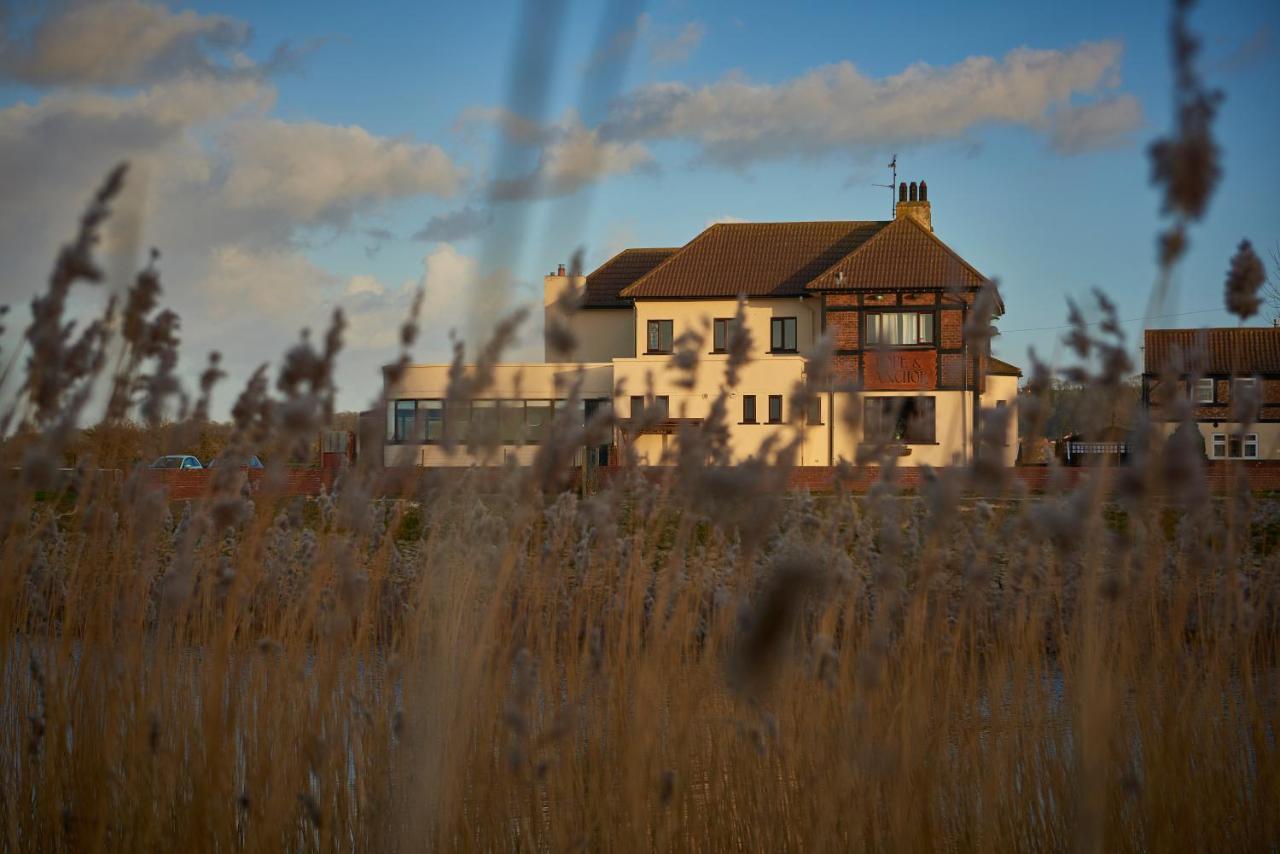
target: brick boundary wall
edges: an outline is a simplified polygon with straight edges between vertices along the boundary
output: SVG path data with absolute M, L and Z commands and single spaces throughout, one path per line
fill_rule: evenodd
M 496 482 L 505 474 L 504 466 L 478 471 L 468 467 L 399 467 L 380 470 L 371 494 L 378 497 L 411 497 L 436 484 L 468 474 Z M 1118 470 L 1081 467 L 1018 466 L 1008 469 L 1004 487 L 977 491 L 1040 494 L 1072 489 L 1083 481 L 1099 476 L 1114 477 Z M 864 494 L 882 479 L 882 471 L 877 465 L 846 468 L 846 477 L 838 479 L 839 470 L 831 466 L 793 467 L 786 488 L 822 493 L 836 492 L 838 486 L 854 494 Z M 282 481 L 271 482 L 262 471 L 246 471 L 251 493 L 270 497 L 315 496 L 333 489 L 339 478 L 339 469 L 310 467 L 287 469 Z M 1280 461 L 1208 462 L 1205 476 L 1211 493 L 1225 493 L 1235 478 L 1243 474 L 1253 492 L 1280 492 Z M 164 490 L 170 500 L 187 500 L 209 495 L 212 470 L 144 470 L 143 482 Z M 894 470 L 892 484 L 905 491 L 917 491 L 925 482 L 924 468 L 906 467 Z M 648 467 L 641 469 L 646 477 L 659 482 L 680 476 L 674 467 Z M 621 475 L 623 468 L 608 467 L 597 470 L 597 476 L 605 480 Z M 579 471 L 567 472 L 564 487 L 576 489 L 581 481 Z

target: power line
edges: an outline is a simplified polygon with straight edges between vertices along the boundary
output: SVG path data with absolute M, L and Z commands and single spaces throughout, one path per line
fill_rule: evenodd
M 1152 315 L 1118 320 L 1117 323 L 1129 323 L 1157 319 L 1161 319 L 1226 311 L 1222 308 L 1210 308 L 1198 310 L 1159 315 Z M 1000 335 L 1024 332 L 1053 331 L 1074 328 L 1074 324 L 1063 324 L 1065 325 L 1003 330 L 999 330 Z M 1095 326 L 1108 321 L 1093 321 L 1084 323 L 1085 326 Z

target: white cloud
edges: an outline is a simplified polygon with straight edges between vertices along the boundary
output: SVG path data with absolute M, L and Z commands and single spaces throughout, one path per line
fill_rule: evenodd
M 723 224 L 746 223 L 750 222 L 750 220 L 731 215 L 725 215 L 708 220 L 705 227 L 709 227 L 716 224 Z
M 680 64 L 687 61 L 701 43 L 706 34 L 706 26 L 698 21 L 689 21 L 675 35 L 668 38 L 656 38 L 650 47 L 650 58 L 655 64 L 664 65 Z
M 1054 150 L 1064 154 L 1073 154 L 1125 144 L 1129 141 L 1133 132 L 1142 126 L 1143 119 L 1140 105 L 1133 96 L 1125 94 L 1104 98 L 1094 103 L 1077 106 L 1066 106 L 1056 111 L 1050 119 L 1050 143 Z
M 825 66 L 780 84 L 755 84 L 735 76 L 696 89 L 679 83 L 653 84 L 621 98 L 600 130 L 604 142 L 683 140 L 696 143 L 707 160 L 738 168 L 756 161 L 787 156 L 876 149 L 899 144 L 916 144 L 959 137 L 987 124 L 1010 124 L 1045 132 L 1052 110 L 1068 105 L 1073 97 L 1096 96 L 1117 85 L 1122 48 L 1118 42 L 1095 42 L 1067 50 L 1014 49 L 1001 60 L 980 55 L 941 69 L 920 62 L 888 78 L 870 78 L 848 62 Z
M 458 189 L 465 174 L 438 146 L 376 137 L 359 127 L 339 127 L 312 122 L 290 123 L 274 120 L 235 123 L 225 135 L 223 152 L 233 166 L 220 192 L 228 205 L 240 209 L 272 208 L 304 222 L 344 225 L 353 214 L 381 200 L 419 195 L 452 196 Z
M 245 69 L 249 64 L 239 52 L 250 40 L 250 27 L 228 17 L 187 12 L 174 13 L 160 5 L 136 0 L 51 3 L 46 16 L 38 20 L 25 39 L 11 36 L 0 43 L 0 73 L 31 85 L 129 85 L 152 82 L 183 73 L 226 74 Z
M 656 164 L 650 152 L 641 143 L 604 140 L 598 129 L 588 129 L 572 118 L 556 128 L 552 138 L 543 146 L 536 169 L 527 175 L 494 181 L 492 192 L 495 199 L 508 200 L 569 195 L 588 184 L 606 177 L 656 169 Z

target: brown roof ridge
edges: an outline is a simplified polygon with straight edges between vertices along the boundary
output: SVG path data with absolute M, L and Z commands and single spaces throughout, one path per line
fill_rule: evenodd
M 883 220 L 851 220 L 794 220 L 770 222 L 712 223 L 697 234 L 684 246 L 621 291 L 619 298 L 632 299 L 654 288 L 670 290 L 670 283 L 660 284 L 692 259 L 700 257 L 700 253 L 717 251 L 719 242 L 726 240 L 731 235 L 761 235 L 761 239 L 775 229 L 844 229 L 849 237 L 855 229 L 872 227 L 879 232 L 889 221 Z M 794 282 L 792 296 L 804 296 L 805 284 L 812 275 L 808 274 Z M 753 292 L 749 286 L 738 292 L 754 296 L 764 296 L 769 294 Z M 690 293 L 686 296 L 698 297 L 707 295 Z M 822 250 L 814 246 L 813 252 L 820 254 Z M 679 294 L 666 294 L 674 298 Z M 791 258 L 798 263 L 801 259 Z
M 872 245 L 883 236 L 890 233 L 896 224 L 902 222 L 908 222 L 929 237 L 951 256 L 976 276 L 985 281 L 990 281 L 988 277 L 983 274 L 935 234 L 932 230 L 927 228 L 912 217 L 898 217 L 891 221 L 847 255 L 835 262 L 808 283 L 807 288 L 831 273 L 836 267 L 844 263 Z

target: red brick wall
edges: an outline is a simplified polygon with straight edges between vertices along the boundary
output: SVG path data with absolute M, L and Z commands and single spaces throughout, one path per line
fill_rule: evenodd
M 859 345 L 859 320 L 862 313 L 854 311 L 829 312 L 826 316 L 827 327 L 832 331 L 835 347 L 839 349 L 857 349 Z
M 941 312 L 940 327 L 940 338 L 941 346 L 946 349 L 957 349 L 963 346 L 963 317 L 962 312 L 955 310 L 945 310 Z

